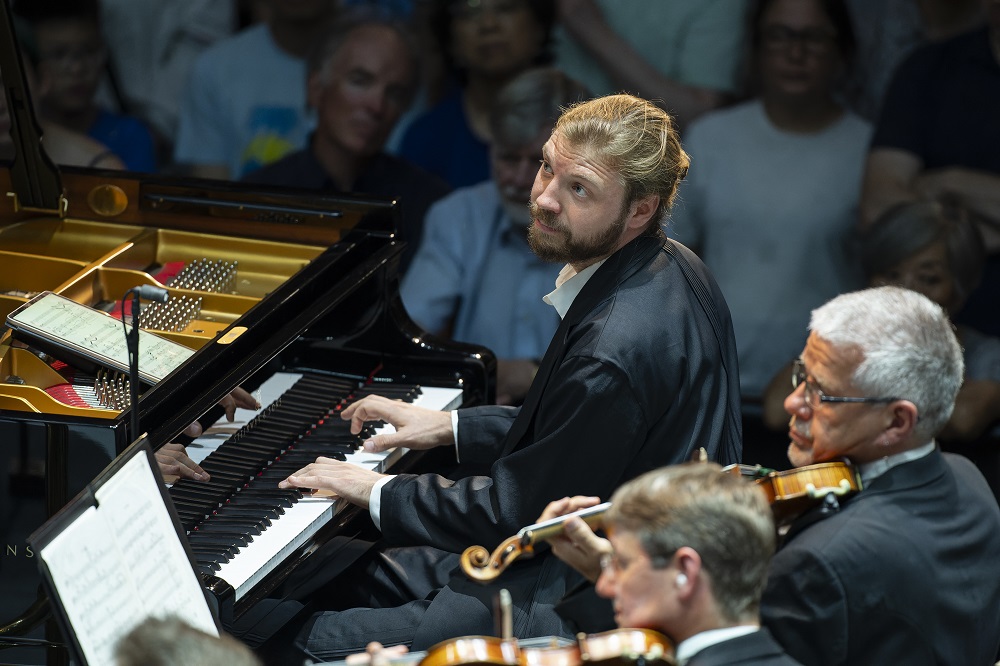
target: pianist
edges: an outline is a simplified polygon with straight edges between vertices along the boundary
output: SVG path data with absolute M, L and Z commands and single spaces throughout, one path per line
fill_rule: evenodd
M 660 229 L 689 164 L 670 116 L 653 104 L 626 94 L 576 104 L 561 116 L 544 148 L 531 196 L 530 246 L 544 259 L 566 264 L 547 299 L 562 319 L 521 408 L 486 406 L 446 414 L 374 397 L 357 402 L 344 413 L 356 432 L 362 421 L 382 418 L 395 425 L 397 434 L 377 436 L 364 445 L 373 451 L 400 445 L 416 449 L 455 445 L 462 474 L 450 479 L 431 474 L 386 476 L 323 458 L 290 476 L 282 485 L 325 489 L 369 510 L 385 539 L 363 573 L 366 579 L 345 575 L 311 601 L 323 608 L 348 608 L 315 614 L 300 634 L 300 643 L 314 656 L 325 660 L 361 651 L 370 640 L 423 648 L 441 639 L 492 631 L 491 601 L 498 587 L 469 583 L 457 569 L 458 553 L 474 543 L 490 548 L 536 518 L 553 497 L 580 495 L 608 496 L 622 483 L 650 469 L 687 460 L 698 446 L 722 464 L 739 461 L 741 450 L 738 380 L 733 335 L 726 302 L 702 263 L 684 247 L 665 238 Z M 551 607 L 579 575 L 553 557 L 542 556 L 512 566 L 502 581 L 514 599 L 514 631 L 517 636 L 569 634 Z

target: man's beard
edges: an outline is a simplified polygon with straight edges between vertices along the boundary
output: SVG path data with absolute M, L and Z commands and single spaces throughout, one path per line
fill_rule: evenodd
M 590 263 L 605 258 L 615 251 L 621 239 L 629 212 L 628 207 L 621 211 L 618 218 L 595 238 L 577 239 L 573 237 L 572 232 L 557 223 L 555 214 L 548 210 L 539 207 L 532 201 L 529 206 L 532 217 L 547 227 L 556 231 L 556 235 L 541 231 L 533 224 L 528 228 L 528 242 L 533 252 L 544 261 L 573 264 Z

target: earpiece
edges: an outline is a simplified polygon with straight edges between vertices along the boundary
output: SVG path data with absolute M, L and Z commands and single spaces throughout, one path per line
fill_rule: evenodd
M 683 573 L 679 573 L 676 578 L 676 585 L 679 587 L 686 585 L 688 582 L 687 576 Z

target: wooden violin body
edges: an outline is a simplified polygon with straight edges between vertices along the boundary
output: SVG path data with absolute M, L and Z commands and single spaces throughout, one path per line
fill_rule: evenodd
M 576 643 L 566 644 L 555 638 L 550 639 L 551 645 L 539 647 L 520 645 L 517 640 L 481 636 L 465 637 L 443 642 L 431 647 L 418 666 L 581 666 L 585 664 L 599 664 L 603 666 L 630 666 L 639 662 L 653 666 L 669 666 L 674 664 L 674 646 L 668 638 L 656 631 L 645 629 L 619 629 L 592 635 L 578 634 Z
M 429 648 L 425 657 L 419 662 L 421 666 L 513 666 L 520 663 L 520 652 L 516 640 L 482 636 L 470 636 L 442 642 Z
M 726 471 L 738 471 L 741 475 L 751 478 L 764 489 L 772 508 L 776 522 L 780 525 L 787 523 L 817 503 L 825 500 L 828 496 L 843 497 L 863 489 L 860 478 L 854 466 L 847 462 L 837 461 L 810 465 L 785 471 L 776 471 L 756 466 L 739 465 L 727 467 Z

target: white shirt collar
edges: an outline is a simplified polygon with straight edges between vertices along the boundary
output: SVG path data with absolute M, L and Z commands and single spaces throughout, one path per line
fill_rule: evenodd
M 742 625 L 737 626 L 705 631 L 692 636 L 678 644 L 675 652 L 675 656 L 679 666 L 683 666 L 689 660 L 699 652 L 706 648 L 724 641 L 753 633 L 759 630 L 759 625 Z
M 868 486 L 870 482 L 881 476 L 893 467 L 922 458 L 930 454 L 936 447 L 935 441 L 931 440 L 928 444 L 899 453 L 887 456 L 877 460 L 859 465 L 859 471 L 863 486 Z
M 573 302 L 589 279 L 606 260 L 606 259 L 594 263 L 578 273 L 570 264 L 564 266 L 557 277 L 554 290 L 543 297 L 543 301 L 555 308 L 561 319 L 565 317 Z

